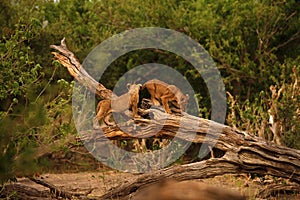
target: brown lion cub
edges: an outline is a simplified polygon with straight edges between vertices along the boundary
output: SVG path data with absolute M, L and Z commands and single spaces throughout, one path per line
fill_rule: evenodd
M 130 108 L 132 108 L 133 115 L 133 119 L 139 117 L 138 113 L 138 109 L 137 107 L 139 99 L 139 92 L 142 86 L 141 84 L 128 84 L 127 86 L 129 91 L 126 93 L 118 97 L 113 98 L 108 100 L 103 100 L 98 103 L 96 111 L 97 113 L 93 121 L 93 128 L 95 129 L 100 128 L 99 124 L 99 120 L 103 119 L 104 117 L 103 121 L 108 125 L 113 125 L 113 123 L 110 123 L 109 120 L 110 115 L 109 114 L 113 112 L 122 112 Z
M 169 106 L 168 102 L 172 102 L 175 106 L 180 108 L 180 110 L 184 110 L 186 105 L 187 105 L 189 99 L 189 95 L 188 94 L 184 95 L 179 88 L 178 88 L 174 85 L 170 85 L 162 81 L 155 79 L 147 81 L 143 86 L 142 89 L 147 88 L 151 96 L 151 99 L 152 103 L 156 106 L 160 106 L 160 100 L 162 104 L 166 112 L 166 113 L 170 114 L 172 113 L 169 107 Z

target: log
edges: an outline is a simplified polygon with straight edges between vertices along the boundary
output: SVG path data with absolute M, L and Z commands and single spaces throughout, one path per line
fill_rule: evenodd
M 0 198 L 2 199 L 6 198 L 7 199 L 15 197 L 11 195 L 13 194 L 17 195 L 18 198 L 15 199 L 40 199 L 44 200 L 47 199 L 51 199 L 51 195 L 50 192 L 46 191 L 41 191 L 35 188 L 24 185 L 18 184 L 8 184 L 10 185 L 2 186 L 0 187 L 1 191 L 0 194 Z
M 224 156 L 220 158 L 212 158 L 199 162 L 179 166 L 171 167 L 153 172 L 149 174 L 141 175 L 131 182 L 123 184 L 113 189 L 101 198 L 105 199 L 111 197 L 118 198 L 124 197 L 144 186 L 152 183 L 159 182 L 171 177 L 176 180 L 180 181 L 187 180 L 211 178 L 220 175 L 229 174 L 252 173 L 263 175 L 269 175 L 286 178 L 299 184 L 300 182 L 300 151 L 265 141 L 259 138 L 242 131 L 236 130 L 228 126 L 224 125 L 208 120 L 185 115 L 183 118 L 187 120 L 192 124 L 199 120 L 199 128 L 192 142 L 197 143 L 203 143 L 208 141 L 215 144 L 214 147 L 225 152 Z M 163 112 L 155 109 L 148 111 L 153 113 L 154 119 L 159 118 L 155 121 L 159 125 L 164 125 L 162 129 L 157 137 L 166 138 L 171 138 L 175 136 L 181 116 L 169 116 L 165 124 L 159 124 L 159 119 L 163 119 L 168 116 Z M 120 127 L 114 126 L 103 130 L 105 136 L 99 136 L 99 141 L 104 137 L 112 139 L 134 139 L 132 135 L 121 130 L 126 130 L 127 126 Z M 151 130 L 155 129 L 156 125 L 148 121 L 149 125 L 146 126 L 147 120 L 142 119 L 140 123 L 144 123 L 141 130 L 133 136 L 138 137 L 152 135 Z M 185 135 L 180 135 L 181 139 L 188 140 L 194 136 L 188 134 L 193 134 L 192 126 L 184 126 Z M 210 124 L 212 130 L 221 130 L 221 132 L 214 131 L 210 131 L 209 139 L 205 138 Z M 100 134 L 95 130 L 90 137 L 94 137 L 93 134 Z M 134 126 L 128 123 L 128 128 Z M 139 122 L 136 119 L 133 123 Z
M 76 194 L 76 193 L 73 194 L 67 191 L 65 191 L 57 187 L 52 184 L 42 180 L 32 177 L 28 177 L 29 179 L 30 180 L 45 187 L 49 188 L 50 192 L 50 194 L 57 198 L 61 197 L 62 198 L 67 199 L 71 199 L 75 196 L 80 196 L 80 194 Z
M 80 139 L 87 141 L 101 142 L 104 137 L 115 140 L 126 139 L 146 138 L 154 135 L 153 131 L 158 126 L 163 128 L 153 137 L 166 138 L 180 137 L 180 139 L 196 143 L 212 145 L 225 153 L 221 158 L 213 158 L 199 162 L 157 170 L 148 174 L 141 175 L 131 182 L 123 184 L 113 189 L 103 196 L 102 199 L 121 198 L 127 196 L 131 193 L 137 191 L 140 187 L 172 177 L 174 179 L 180 181 L 185 180 L 209 178 L 219 175 L 227 174 L 252 173 L 288 178 L 289 180 L 298 184 L 300 183 L 300 151 L 270 142 L 240 130 L 205 119 L 192 116 L 186 113 L 179 115 L 170 115 L 158 109 L 139 109 L 139 112 L 143 118 L 132 120 L 126 123 L 110 127 L 106 127 L 101 130 L 94 130 L 81 133 L 84 136 Z M 50 45 L 60 53 L 53 52 L 56 59 L 64 66 L 68 69 L 70 74 L 77 80 L 101 98 L 108 99 L 113 95 L 112 92 L 89 76 L 75 57 L 73 53 L 68 50 L 63 39 L 60 46 Z M 184 133 L 180 135 L 175 135 L 181 123 L 186 123 L 190 125 L 181 127 Z M 148 114 L 154 117 L 152 119 L 147 119 Z M 139 125 L 139 129 L 134 129 L 135 125 Z
M 27 178 L 37 184 L 41 185 L 45 187 L 45 189 L 38 189 L 33 185 L 27 185 L 23 183 L 10 183 L 6 185 L 0 187 L 1 192 L 0 193 L 0 198 L 8 198 L 13 197 L 13 199 L 67 199 L 80 199 L 84 200 L 92 198 L 87 198 L 87 196 L 91 191 L 90 189 L 89 191 L 82 193 L 84 192 L 79 193 L 71 191 L 67 191 L 56 186 L 41 179 L 33 177 L 29 177 Z M 12 196 L 12 194 L 14 194 L 17 196 Z
M 298 184 L 293 183 L 283 184 L 279 184 L 281 185 L 274 183 L 276 184 L 271 184 L 266 187 L 266 188 L 259 192 L 256 196 L 256 198 L 261 198 L 266 199 L 271 197 L 275 195 L 277 195 L 281 193 L 293 193 L 299 191 L 300 191 L 300 185 Z

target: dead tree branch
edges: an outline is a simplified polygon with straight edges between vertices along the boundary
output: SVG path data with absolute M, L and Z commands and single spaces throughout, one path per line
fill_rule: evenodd
M 52 45 L 50 47 L 58 51 L 59 51 L 59 53 L 55 52 L 51 52 L 54 56 L 63 66 L 67 68 L 71 76 L 72 76 L 80 83 L 86 87 L 91 91 L 93 92 L 102 99 L 110 99 L 113 94 L 112 90 L 107 89 L 100 83 L 95 80 L 87 73 L 78 60 L 74 55 L 67 47 L 65 42 L 65 38 L 62 38 L 60 46 Z

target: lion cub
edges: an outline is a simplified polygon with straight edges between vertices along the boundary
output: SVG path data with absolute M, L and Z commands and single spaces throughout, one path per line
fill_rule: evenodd
M 95 129 L 100 128 L 99 124 L 99 120 L 103 119 L 104 117 L 103 121 L 108 125 L 113 125 L 113 124 L 109 122 L 110 113 L 115 112 L 122 112 L 130 108 L 132 108 L 133 116 L 135 118 L 139 117 L 138 113 L 138 109 L 137 107 L 139 99 L 139 92 L 142 86 L 141 84 L 128 84 L 127 86 L 129 91 L 126 93 L 118 97 L 113 98 L 108 100 L 103 100 L 98 103 L 96 111 L 97 113 L 93 121 L 93 128 Z
M 171 102 L 177 107 L 181 109 L 179 110 L 184 110 L 186 105 L 187 105 L 189 99 L 189 95 L 188 94 L 184 95 L 179 88 L 178 88 L 174 85 L 170 85 L 162 81 L 155 79 L 147 81 L 143 86 L 142 89 L 147 88 L 151 96 L 151 99 L 152 103 L 156 106 L 160 106 L 160 100 L 166 112 L 167 113 L 171 114 L 172 113 L 169 107 L 169 102 Z

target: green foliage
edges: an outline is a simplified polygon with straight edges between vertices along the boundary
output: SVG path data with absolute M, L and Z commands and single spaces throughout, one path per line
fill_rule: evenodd
M 54 151 L 61 147 L 67 150 L 68 137 L 76 132 L 72 120 L 71 98 L 72 88 L 71 78 L 66 69 L 52 62 L 49 45 L 58 43 L 65 36 L 69 47 L 81 62 L 94 47 L 109 37 L 129 29 L 154 26 L 177 30 L 189 36 L 200 43 L 212 56 L 221 72 L 227 91 L 233 96 L 228 98 L 228 117 L 226 123 L 272 140 L 268 123 L 270 104 L 272 100 L 270 85 L 276 85 L 278 89 L 284 85 L 284 89 L 276 104 L 278 108 L 278 118 L 283 125 L 282 142 L 291 147 L 300 148 L 299 137 L 299 90 L 292 89 L 297 79 L 292 70 L 293 65 L 299 68 L 300 54 L 300 35 L 299 31 L 300 17 L 300 1 L 261 0 L 239 1 L 232 0 L 222 1 L 199 0 L 195 1 L 159 0 L 144 1 L 132 0 L 121 2 L 114 0 L 105 1 L 93 0 L 62 0 L 58 2 L 41 0 L 34 1 L 26 0 L 18 1 L 5 0 L 1 1 L 0 21 L 0 55 L 1 59 L 0 70 L 0 134 L 0 179 L 5 180 L 21 172 L 29 174 L 39 168 L 37 157 L 42 153 Z M 131 52 L 121 57 L 111 65 L 101 80 L 110 89 L 124 73 L 138 65 L 155 62 L 165 64 L 174 68 L 184 75 L 194 88 L 200 108 L 200 116 L 208 118 L 210 114 L 210 101 L 207 88 L 199 73 L 185 60 L 169 52 L 152 49 Z
M 0 157 L 1 162 L 0 171 L 0 181 L 5 180 L 18 173 L 25 174 L 31 171 L 37 167 L 33 163 L 33 158 L 31 155 L 36 144 L 36 141 L 30 139 L 30 135 L 36 126 L 43 123 L 43 109 L 39 109 L 37 113 L 31 113 L 21 112 L 15 108 L 21 108 L 21 105 L 28 101 L 33 101 L 29 98 L 38 85 L 38 80 L 42 75 L 40 72 L 42 66 L 35 62 L 33 50 L 29 45 L 33 38 L 39 34 L 38 32 L 41 27 L 39 22 L 34 18 L 32 18 L 27 21 L 22 18 L 20 18 L 14 26 L 14 30 L 8 35 L 3 34 L 0 41 L 1 62 L 0 67 L 1 72 L 0 77 L 0 100 L 1 104 L 0 109 L 1 140 Z M 23 115 L 27 116 L 26 120 L 22 121 Z M 4 30 L 9 30 L 9 27 L 4 27 Z M 25 111 L 26 109 L 22 108 L 21 110 Z
M 284 91 L 281 98 L 278 103 L 278 114 L 282 128 L 282 135 L 283 143 L 288 146 L 293 148 L 300 149 L 300 120 L 300 88 L 299 79 L 300 75 L 299 66 L 297 68 L 296 64 L 293 69 L 294 73 L 290 74 L 287 78 L 288 81 L 282 83 Z
M 20 110 L 18 115 L 10 114 L 0 120 L 1 127 L 0 132 L 1 137 L 0 158 L 1 162 L 0 167 L 0 180 L 6 180 L 14 175 L 30 175 L 44 166 L 39 166 L 38 158 L 43 155 L 59 149 L 60 148 L 65 148 L 66 143 L 72 143 L 73 141 L 68 139 L 71 134 L 75 133 L 75 128 L 72 122 L 72 109 L 70 104 L 73 85 L 63 80 L 59 81 L 60 85 L 58 89 L 59 93 L 55 97 L 47 102 L 43 99 L 40 99 L 35 102 L 32 102 L 24 108 L 21 104 L 15 107 Z
M 0 44 L 1 59 L 2 61 L 0 65 L 1 74 L 0 85 L 0 100 L 10 99 L 15 98 L 8 103 L 18 103 L 18 98 L 26 97 L 27 90 L 32 89 L 33 85 L 38 80 L 39 76 L 40 65 L 35 63 L 32 49 L 28 44 L 31 40 L 37 33 L 39 25 L 34 18 L 32 19 L 30 25 L 22 24 L 22 18 L 19 24 L 16 24 L 16 29 L 14 34 L 9 38 L 3 37 Z M 5 106 L 1 108 L 5 110 Z
M 248 100 L 242 102 L 238 99 L 234 99 L 229 93 L 229 106 L 228 104 L 229 112 L 227 122 L 232 126 L 236 127 L 255 134 L 268 140 L 273 140 L 275 139 L 271 129 L 271 125 L 269 121 L 271 114 L 274 122 L 278 123 L 278 128 L 281 138 L 281 143 L 293 148 L 299 149 L 300 145 L 299 141 L 300 121 L 300 114 L 299 110 L 300 104 L 300 99 L 299 70 L 299 66 L 295 65 L 294 66 L 292 61 L 289 65 L 280 65 L 282 71 L 280 80 L 275 81 L 277 89 L 274 97 L 271 90 L 267 91 L 266 93 L 262 91 L 255 99 L 252 103 Z M 282 91 L 280 93 L 279 91 L 281 87 Z

